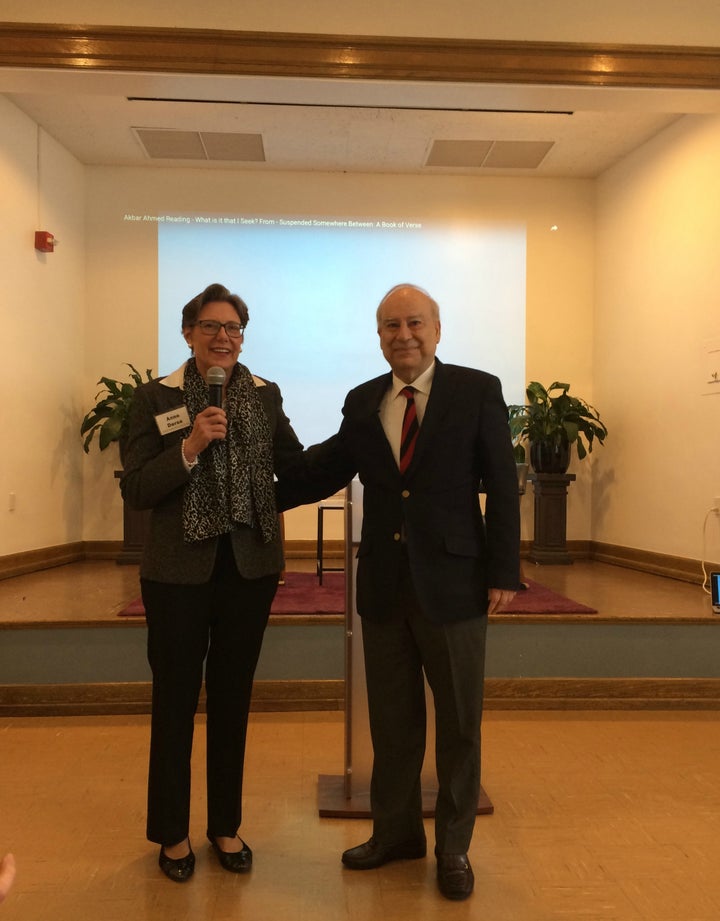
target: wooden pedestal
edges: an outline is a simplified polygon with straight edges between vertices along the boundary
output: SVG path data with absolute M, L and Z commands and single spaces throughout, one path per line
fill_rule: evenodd
M 150 510 L 136 511 L 123 502 L 123 547 L 116 560 L 119 565 L 140 564 L 141 557 L 150 516 Z M 115 478 L 119 479 L 122 475 L 122 471 L 115 471 Z
M 545 474 L 531 473 L 528 478 L 532 482 L 534 491 L 534 537 L 529 559 L 534 563 L 567 565 L 573 563 L 566 546 L 566 520 L 567 490 L 569 483 L 576 479 L 575 474 Z
M 123 547 L 115 562 L 119 564 L 140 564 L 150 512 L 149 510 L 137 511 L 130 508 L 124 503 L 123 516 Z

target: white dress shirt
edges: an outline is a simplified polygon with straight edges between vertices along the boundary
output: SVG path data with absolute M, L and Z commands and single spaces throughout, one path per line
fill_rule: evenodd
M 396 463 L 399 465 L 402 423 L 407 402 L 406 397 L 401 394 L 402 389 L 411 385 L 415 390 L 414 398 L 416 407 L 418 423 L 421 426 L 432 384 L 435 367 L 434 360 L 430 367 L 420 375 L 409 385 L 402 381 L 393 373 L 391 386 L 386 393 L 381 402 L 379 410 L 381 423 L 393 453 Z

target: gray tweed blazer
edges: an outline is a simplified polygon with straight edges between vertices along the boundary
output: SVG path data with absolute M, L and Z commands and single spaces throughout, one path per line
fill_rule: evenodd
M 124 499 L 133 509 L 151 509 L 149 533 L 146 539 L 140 570 L 141 577 L 166 583 L 199 584 L 209 581 L 215 561 L 218 538 L 186 543 L 183 536 L 183 492 L 193 472 L 186 469 L 181 452 L 181 442 L 190 432 L 185 428 L 161 434 L 155 418 L 183 406 L 183 367 L 167 377 L 150 382 L 138 388 L 132 404 L 129 439 L 120 487 Z M 276 384 L 254 377 L 269 424 L 272 439 L 275 473 L 279 478 L 300 461 L 303 448 L 283 410 L 281 392 Z M 241 527 L 231 532 L 232 546 L 239 571 L 245 578 L 256 578 L 280 571 L 284 564 L 281 540 L 264 543 L 257 529 Z

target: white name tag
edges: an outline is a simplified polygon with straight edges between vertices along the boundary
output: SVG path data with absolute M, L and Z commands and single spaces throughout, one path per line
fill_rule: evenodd
M 182 405 L 166 413 L 162 413 L 155 416 L 155 420 L 161 435 L 165 435 L 179 429 L 189 428 L 190 424 L 189 414 L 186 406 Z

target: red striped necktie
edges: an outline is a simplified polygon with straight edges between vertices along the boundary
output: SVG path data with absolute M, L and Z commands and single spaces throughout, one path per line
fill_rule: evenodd
M 403 419 L 400 453 L 400 462 L 399 467 L 401 474 L 405 473 L 412 459 L 419 431 L 419 426 L 414 398 L 415 387 L 407 386 L 400 391 L 407 401 Z

